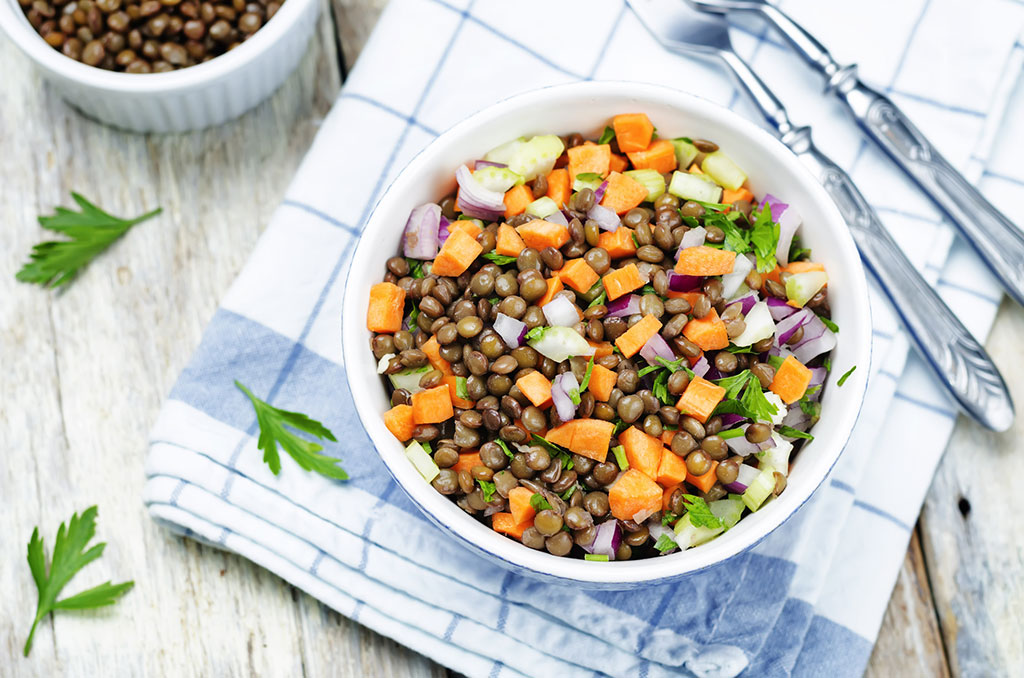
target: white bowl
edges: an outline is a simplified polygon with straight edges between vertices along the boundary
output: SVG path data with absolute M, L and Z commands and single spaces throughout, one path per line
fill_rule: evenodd
M 402 172 L 376 206 L 356 249 L 348 276 L 343 305 L 343 346 L 347 376 L 361 421 L 390 472 L 407 494 L 432 520 L 478 552 L 517 571 L 552 581 L 570 582 L 588 587 L 628 588 L 676 577 L 717 564 L 753 546 L 791 516 L 823 481 L 845 446 L 862 405 L 870 356 L 871 325 L 865 276 L 858 254 L 841 216 L 824 190 L 783 145 L 760 128 L 720 106 L 687 93 L 651 85 L 615 82 L 589 82 L 552 87 L 519 95 L 485 109 L 449 130 L 420 153 Z M 381 415 L 391 406 L 382 379 L 378 376 L 365 322 L 370 286 L 383 277 L 386 259 L 398 252 L 402 230 L 412 207 L 437 200 L 454 189 L 454 169 L 499 144 L 522 135 L 579 132 L 596 137 L 615 113 L 645 111 L 664 137 L 689 136 L 713 140 L 748 173 L 752 190 L 760 196 L 768 191 L 795 206 L 803 217 L 802 240 L 827 267 L 832 316 L 842 329 L 831 363 L 841 368 L 857 364 L 859 368 L 840 389 L 834 384 L 843 371 L 836 369 L 829 375 L 814 440 L 797 455 L 787 488 L 778 498 L 713 541 L 684 552 L 642 560 L 605 563 L 555 557 L 545 552 L 532 550 L 484 526 L 428 485 L 405 457 L 403 447 L 385 427 Z
M 205 63 L 167 73 L 149 74 L 129 74 L 104 70 L 75 61 L 49 46 L 33 29 L 16 0 L 0 0 L 0 25 L 13 42 L 35 63 L 44 77 L 64 99 L 87 115 L 117 127 L 140 132 L 180 132 L 219 124 L 243 114 L 273 93 L 294 69 L 303 55 L 319 14 L 319 0 L 286 0 L 276 14 L 248 40 L 234 49 Z

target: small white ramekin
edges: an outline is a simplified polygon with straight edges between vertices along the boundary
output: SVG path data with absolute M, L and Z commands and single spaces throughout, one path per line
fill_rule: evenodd
M 0 26 L 23 53 L 33 61 L 44 77 L 65 100 L 88 116 L 117 127 L 139 132 L 181 132 L 216 125 L 239 116 L 265 99 L 279 87 L 298 64 L 312 35 L 320 9 L 319 0 L 286 0 L 276 14 L 248 40 L 229 52 L 202 64 L 167 73 L 153 74 L 129 74 L 109 71 L 89 66 L 71 59 L 49 46 L 31 26 L 16 0 L 0 0 Z

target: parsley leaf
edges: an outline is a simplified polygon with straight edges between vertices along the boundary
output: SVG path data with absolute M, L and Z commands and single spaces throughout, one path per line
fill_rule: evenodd
M 425 274 L 423 267 L 423 261 L 407 257 L 405 259 L 410 268 L 410 276 L 415 279 L 424 278 Z
M 737 354 L 744 354 L 742 353 L 750 354 L 754 353 L 752 346 L 738 346 L 731 344 L 724 349 L 730 353 Z
M 610 126 L 606 126 L 604 130 L 597 143 L 601 145 L 610 143 L 615 137 L 614 129 Z
M 845 383 L 848 378 L 858 367 L 855 365 L 842 375 L 837 382 L 837 387 L 841 387 Z
M 826 357 L 823 362 L 823 366 L 825 367 L 826 371 L 830 372 L 831 370 L 831 362 L 830 357 Z
M 535 493 L 530 497 L 529 504 L 537 511 L 550 510 L 553 508 L 548 501 L 539 493 Z
M 663 369 L 656 377 L 652 389 L 652 393 L 665 405 L 674 405 L 672 397 L 667 388 L 667 383 L 670 373 Z
M 678 520 L 679 516 L 678 516 L 670 511 L 665 511 L 662 516 L 662 525 L 667 526 L 671 525 Z
M 670 551 L 673 549 L 678 548 L 678 544 L 666 534 L 664 532 L 658 539 L 654 546 L 659 552 L 664 553 Z
M 644 295 L 649 294 L 653 294 L 657 295 L 656 291 L 652 284 L 648 283 L 643 286 L 639 291 L 639 294 Z
M 567 490 L 560 495 L 560 498 L 565 501 L 569 501 L 574 492 L 579 488 L 579 483 L 573 483 Z M 564 524 L 563 529 L 569 531 Z
M 721 520 L 713 514 L 703 498 L 693 495 L 683 495 L 684 501 L 691 524 L 695 527 L 699 527 L 718 528 L 723 527 Z
M 564 470 L 571 470 L 574 464 L 568 452 L 559 446 L 536 434 L 532 434 L 532 442 L 545 448 L 552 454 L 560 459 Z
M 496 489 L 495 483 L 491 481 L 479 480 L 478 481 L 482 491 L 484 501 L 489 502 L 493 499 Z
M 278 475 L 281 469 L 280 458 L 277 447 L 279 443 L 302 469 L 315 471 L 329 478 L 343 480 L 348 478 L 348 474 L 336 464 L 341 460 L 319 453 L 324 448 L 320 444 L 300 437 L 286 427 L 299 430 L 319 438 L 336 442 L 335 435 L 321 423 L 301 413 L 278 409 L 259 399 L 246 387 L 236 380 L 235 384 L 251 401 L 255 411 L 260 430 L 257 446 L 264 451 L 264 460 L 274 475 Z
M 607 300 L 607 296 L 606 291 L 602 290 L 601 293 L 590 302 L 587 307 L 588 309 L 600 305 L 605 304 Z
M 624 471 L 628 470 L 630 466 L 623 445 L 619 445 L 612 448 L 612 451 L 620 470 Z
M 410 313 L 409 320 L 409 329 L 415 330 L 418 325 L 418 318 L 420 314 L 419 308 L 415 305 Z
M 745 404 L 738 400 L 729 400 L 723 399 L 715 408 L 712 413 L 712 416 L 723 414 L 735 414 L 753 420 L 757 418 L 756 414 L 748 409 Z
M 735 375 L 717 380 L 715 383 L 719 386 L 726 389 L 723 399 L 735 399 L 752 374 L 748 368 Z
M 819 404 L 811 401 L 805 396 L 798 401 L 799 406 L 804 413 L 813 419 L 817 418 L 820 415 Z
M 127 220 L 110 215 L 94 205 L 81 195 L 73 192 L 72 197 L 81 209 L 80 213 L 64 207 L 56 207 L 54 216 L 38 216 L 38 222 L 43 228 L 68 236 L 70 240 L 41 242 L 33 247 L 28 261 L 16 275 L 16 279 L 23 282 L 38 284 L 45 288 L 65 287 L 77 276 L 80 270 L 127 232 L 131 227 L 160 213 L 162 209 L 158 208 L 133 219 Z
M 747 385 L 741 401 L 746 408 L 755 415 L 755 418 L 762 421 L 771 421 L 771 417 L 778 413 L 778 407 L 766 399 L 763 393 L 759 380 L 755 378 L 752 378 L 747 381 Z
M 613 430 L 613 435 L 617 435 L 631 425 L 620 419 L 616 419 L 615 423 L 615 427 Z
M 777 370 L 783 363 L 785 359 L 780 356 L 770 355 L 768 357 L 768 361 L 771 366 Z
M 517 261 L 517 257 L 499 254 L 493 251 L 483 253 L 482 257 L 500 266 L 510 264 Z
M 640 379 L 650 373 L 663 369 L 663 367 L 659 365 L 649 365 L 641 369 L 637 374 Z
M 811 252 L 809 248 L 802 248 L 799 235 L 795 235 L 790 245 L 789 260 L 791 262 L 796 261 L 810 256 Z
M 48 574 L 43 542 L 37 526 L 33 531 L 27 550 L 27 559 L 38 594 L 37 611 L 23 650 L 24 656 L 29 656 L 37 624 L 53 611 L 92 609 L 113 604 L 122 595 L 134 586 L 133 580 L 114 585 L 109 581 L 58 601 L 57 597 L 75 575 L 88 564 L 101 556 L 107 544 L 101 542 L 85 550 L 95 534 L 95 523 L 98 510 L 95 505 L 86 509 L 81 515 L 73 514 L 67 526 L 62 522 L 57 532 Z
M 837 324 L 829 318 L 819 315 L 818 317 L 828 329 L 835 333 L 839 333 L 839 328 Z
M 763 207 L 759 212 L 750 232 L 750 240 L 757 259 L 757 271 L 763 273 L 773 270 L 777 264 L 775 253 L 779 236 L 779 226 L 771 221 L 771 210 Z
M 735 428 L 719 431 L 718 436 L 723 439 L 728 439 L 740 437 L 744 435 L 745 431 L 741 428 Z
M 495 441 L 501 448 L 505 454 L 509 459 L 513 459 L 514 455 L 510 449 L 505 441 L 500 438 L 496 438 Z
M 467 384 L 467 377 L 455 376 L 456 388 L 456 395 L 458 398 L 469 399 Z
M 548 328 L 543 326 L 538 326 L 528 331 L 525 336 L 525 340 L 528 341 L 541 338 Z
M 579 388 L 575 388 L 568 390 L 567 394 L 573 404 L 578 406 L 581 402 L 581 393 Z
M 802 439 L 813 440 L 814 436 L 806 432 L 787 426 L 779 426 L 778 432 L 780 435 L 792 438 L 798 438 Z
M 673 373 L 682 369 L 686 371 L 688 375 L 692 378 L 694 377 L 694 372 L 687 366 L 688 361 L 686 357 L 684 356 L 674 361 L 669 361 L 659 356 L 655 356 L 655 361 L 669 370 Z
M 584 391 L 588 388 L 594 366 L 594 358 L 595 357 L 591 356 L 588 362 L 583 380 L 580 385 L 579 390 L 580 392 Z

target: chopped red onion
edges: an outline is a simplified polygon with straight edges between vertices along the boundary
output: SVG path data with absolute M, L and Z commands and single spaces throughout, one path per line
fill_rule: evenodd
M 794 313 L 778 322 L 776 329 L 777 342 L 781 345 L 786 344 L 797 330 L 804 326 L 810 320 L 813 313 L 807 309 L 800 309 L 798 312 Z
M 519 320 L 499 312 L 497 315 L 493 325 L 495 331 L 510 349 L 518 348 L 521 344 L 527 330 L 526 324 Z
M 484 160 L 480 159 L 475 162 L 474 169 L 479 169 L 483 167 L 507 168 L 509 166 L 503 163 Z
M 742 312 L 745 316 L 751 310 L 758 300 L 758 295 L 753 291 L 734 300 L 729 301 L 728 304 L 730 306 L 736 303 L 740 303 Z
M 607 304 L 608 317 L 625 317 L 640 313 L 640 296 L 633 294 L 625 295 Z
M 774 219 L 775 209 L 772 208 L 773 220 L 777 222 L 779 227 L 779 237 L 776 252 L 776 258 L 780 266 L 784 266 L 790 263 L 788 259 L 792 241 L 795 234 L 801 223 L 801 218 L 794 208 L 790 206 L 782 212 L 781 218 Z
M 568 226 L 568 221 L 560 210 L 545 217 L 544 216 L 544 220 L 550 223 L 559 224 L 559 225 Z
M 705 243 L 706 235 L 707 231 L 704 227 L 700 226 L 695 228 L 692 228 L 684 234 L 677 251 L 677 256 L 679 251 L 687 248 L 700 246 Z
M 424 204 L 413 209 L 407 221 L 403 235 L 403 256 L 421 260 L 428 260 L 433 259 L 438 255 L 440 221 L 442 217 L 440 207 L 436 204 Z
M 811 368 L 811 379 L 809 383 L 809 387 L 823 384 L 828 371 L 825 367 L 818 367 L 814 368 Z
M 579 385 L 575 377 L 571 371 L 559 375 L 552 381 L 551 394 L 553 403 L 559 418 L 563 421 L 570 421 L 575 417 L 577 406 L 572 400 L 569 394 L 574 389 L 578 391 Z
M 722 294 L 724 298 L 730 299 L 738 293 L 741 288 L 745 286 L 745 280 L 755 266 L 755 262 L 751 260 L 751 255 L 747 254 L 745 255 L 737 255 L 734 260 L 733 267 L 731 272 L 722 276 Z
M 719 415 L 721 419 L 723 428 L 730 428 L 735 424 L 743 421 L 747 418 L 737 414 L 726 413 L 726 414 Z
M 609 519 L 602 523 L 597 525 L 595 538 L 593 544 L 582 547 L 590 553 L 600 555 L 607 555 L 610 561 L 615 559 L 615 554 L 621 542 L 622 534 L 621 528 L 617 520 L 613 519 Z
M 619 228 L 621 222 L 617 214 L 613 211 L 600 205 L 596 201 L 587 213 L 587 217 L 596 221 L 601 229 L 606 231 L 613 232 Z
M 817 315 L 812 312 L 804 327 L 804 336 L 793 348 L 793 354 L 801 363 L 805 364 L 818 355 L 832 350 L 836 345 L 837 341 L 833 332 L 827 328 Z
M 564 296 L 557 296 L 541 308 L 548 324 L 554 326 L 570 327 L 581 321 L 576 306 Z
M 707 375 L 710 369 L 710 364 L 705 355 L 702 354 L 696 363 L 692 366 L 692 370 L 697 376 L 704 377 Z
M 668 277 L 670 290 L 678 292 L 687 292 L 696 290 L 701 284 L 702 278 L 698 276 L 683 275 L 672 272 L 669 272 Z
M 810 422 L 810 418 L 799 405 L 795 404 L 790 406 L 782 422 L 782 426 L 787 426 L 798 430 L 805 431 L 809 428 Z
M 459 207 L 465 215 L 490 221 L 496 221 L 502 217 L 505 210 L 503 193 L 487 189 L 475 179 L 466 165 L 461 165 L 456 171 L 456 179 L 460 189 L 458 196 Z
M 602 199 L 607 189 L 608 183 L 607 179 L 600 184 L 600 185 L 594 192 L 595 203 L 599 203 Z
M 442 246 L 450 235 L 449 227 L 451 223 L 443 214 L 441 215 L 438 236 L 439 242 Z
M 735 481 L 724 486 L 729 492 L 741 493 L 745 491 L 748 487 L 761 472 L 756 468 L 745 464 L 740 464 L 737 478 Z
M 775 447 L 775 441 L 770 437 L 762 443 L 751 443 L 744 435 L 732 438 L 727 438 L 725 441 L 728 447 L 735 453 L 745 457 L 750 455 L 770 448 Z M 745 432 L 750 424 L 745 424 L 739 427 Z
M 768 206 L 770 210 L 772 220 L 777 222 L 789 206 L 787 203 L 784 203 L 779 199 L 771 194 L 766 194 L 761 202 L 762 206 Z
M 777 322 L 791 315 L 797 311 L 796 307 L 791 306 L 784 300 L 771 296 L 767 296 L 766 301 L 772 316 L 773 320 Z
M 647 341 L 641 349 L 639 353 L 643 357 L 652 365 L 661 365 L 655 360 L 658 356 L 669 362 L 676 360 L 676 357 L 672 349 L 660 333 L 654 333 Z

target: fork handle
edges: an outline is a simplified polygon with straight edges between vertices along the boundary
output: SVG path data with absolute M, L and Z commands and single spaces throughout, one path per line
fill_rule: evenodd
M 846 172 L 818 150 L 811 140 L 809 128 L 801 127 L 790 132 L 781 139 L 812 172 L 833 199 L 849 227 L 863 259 L 880 283 L 921 354 L 932 366 L 940 381 L 963 410 L 973 418 L 992 430 L 1005 431 L 1012 424 L 1014 416 L 1013 403 L 1002 377 L 983 347 L 969 332 L 905 256 Z
M 866 85 L 858 78 L 856 65 L 840 66 L 817 40 L 781 10 L 770 4 L 758 5 L 758 11 L 772 23 L 804 59 L 827 78 L 827 89 L 846 103 L 859 124 L 892 158 L 950 217 L 961 233 L 1000 280 L 1005 290 L 1019 303 L 1024 304 L 1024 234 L 953 167 L 890 99 Z

